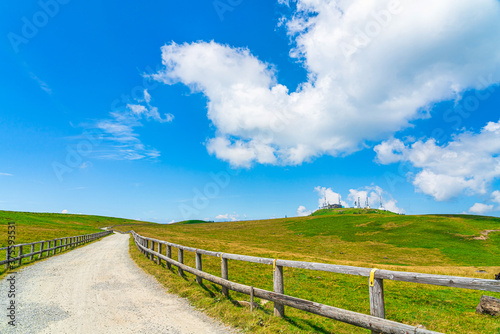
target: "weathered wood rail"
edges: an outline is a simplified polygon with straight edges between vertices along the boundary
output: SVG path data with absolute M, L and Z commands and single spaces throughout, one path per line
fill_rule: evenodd
M 185 271 L 195 275 L 199 284 L 205 279 L 216 284 L 221 285 L 223 294 L 227 296 L 231 290 L 254 296 L 274 302 L 274 315 L 283 317 L 285 313 L 284 307 L 288 306 L 371 330 L 374 333 L 407 334 L 411 333 L 428 334 L 437 332 L 392 321 L 385 319 L 385 308 L 383 286 L 383 279 L 398 281 L 486 291 L 500 292 L 500 281 L 462 277 L 405 272 L 350 266 L 266 258 L 210 251 L 181 245 L 139 235 L 134 230 L 130 231 L 139 250 L 149 258 L 161 265 L 162 260 L 166 262 L 167 267 L 176 266 L 180 276 Z M 297 268 L 368 277 L 368 283 L 370 303 L 370 315 L 359 313 L 290 296 L 284 294 L 283 273 L 283 267 Z M 228 260 L 233 260 L 264 264 L 273 266 L 273 291 L 264 290 L 230 281 L 228 277 Z M 202 271 L 202 255 L 217 257 L 221 258 L 221 278 Z M 183 263 L 184 251 L 195 253 L 196 268 L 189 267 Z M 171 259 L 172 247 L 178 248 L 178 261 Z
M 13 245 L 11 246 L 0 248 L 0 251 L 6 251 L 6 256 L 5 260 L 0 261 L 0 267 L 3 263 L 6 269 L 10 266 L 12 262 L 17 263 L 18 267 L 21 264 L 22 259 L 29 257 L 32 261 L 37 254 L 39 260 L 45 252 L 48 257 L 52 251 L 52 255 L 54 255 L 58 249 L 60 252 L 69 248 L 78 246 L 92 241 L 113 233 L 112 231 L 104 231 L 91 234 L 60 238 Z M 24 250 L 30 250 L 27 252 Z

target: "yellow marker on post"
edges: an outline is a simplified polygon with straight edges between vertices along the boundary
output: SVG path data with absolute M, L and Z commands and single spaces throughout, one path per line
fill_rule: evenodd
M 369 286 L 372 287 L 374 286 L 374 276 L 375 272 L 379 269 L 375 268 L 371 270 L 369 280 Z

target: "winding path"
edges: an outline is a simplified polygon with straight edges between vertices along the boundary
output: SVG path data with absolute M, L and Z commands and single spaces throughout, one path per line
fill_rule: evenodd
M 174 334 L 195 333 L 233 333 L 229 328 L 215 322 L 193 308 L 183 299 L 169 293 L 153 278 L 142 271 L 129 256 L 128 251 L 129 235 L 114 234 L 99 241 L 69 252 L 53 257 L 20 270 L 16 276 L 16 327 L 9 326 L 5 311 L 1 312 L 0 333 L 86 334 L 91 333 L 170 333 Z M 0 283 L 0 309 L 6 310 L 9 301 L 7 297 L 8 283 L 4 278 Z

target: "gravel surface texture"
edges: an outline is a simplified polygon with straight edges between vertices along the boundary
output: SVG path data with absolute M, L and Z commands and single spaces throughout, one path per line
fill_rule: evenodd
M 116 333 L 170 333 L 174 334 L 195 333 L 236 333 L 227 327 L 212 320 L 189 305 L 187 301 L 167 292 L 155 279 L 142 271 L 128 255 L 129 234 L 114 234 L 91 244 L 34 264 L 19 271 L 15 276 L 15 289 L 16 327 L 8 325 L 7 308 L 12 299 L 8 297 L 10 288 L 9 275 L 0 282 L 0 304 L 2 318 L 0 322 L 0 333 L 31 333 L 58 334 L 69 333 L 73 334 Z

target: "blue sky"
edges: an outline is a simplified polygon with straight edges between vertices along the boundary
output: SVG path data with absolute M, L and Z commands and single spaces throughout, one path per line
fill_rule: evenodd
M 381 197 L 385 208 L 408 214 L 457 213 L 500 215 L 500 2 L 496 0 L 464 1 L 328 1 L 324 0 L 270 1 L 227 0 L 213 1 L 90 1 L 64 0 L 20 1 L 4 0 L 0 5 L 0 81 L 0 209 L 8 210 L 97 214 L 164 222 L 192 219 L 233 220 L 294 216 L 315 210 L 324 198 L 350 206 L 359 196 L 377 208 Z

